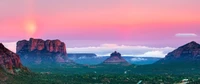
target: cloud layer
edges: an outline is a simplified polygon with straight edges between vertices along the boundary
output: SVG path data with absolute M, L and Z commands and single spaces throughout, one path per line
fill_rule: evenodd
M 141 61 L 145 61 L 149 59 L 141 58 L 131 58 L 131 61 L 137 62 Z
M 178 33 L 174 36 L 179 37 L 197 37 L 198 35 L 194 33 Z
M 168 53 L 174 50 L 176 48 L 168 47 L 164 47 L 160 48 L 144 46 L 129 46 L 125 45 L 109 44 L 103 44 L 99 46 L 85 47 L 81 47 L 67 48 L 67 52 L 70 53 L 94 53 L 98 55 L 99 56 L 110 56 L 111 53 L 115 51 L 116 51 L 120 52 L 123 56 L 127 56 L 142 57 L 161 57 L 161 58 L 165 56 Z M 16 44 L 15 42 L 11 42 L 9 43 L 3 43 L 5 46 L 6 47 L 11 50 L 11 51 L 16 52 Z
M 165 55 L 175 49 L 171 47 L 155 48 L 155 47 L 139 46 L 128 46 L 124 45 L 110 44 L 102 44 L 102 45 L 95 47 L 79 47 L 71 48 L 67 48 L 67 52 L 70 53 L 94 53 L 98 55 L 99 56 L 109 56 L 113 51 L 117 51 L 121 53 L 124 56 L 128 56 L 143 57 L 164 57 Z

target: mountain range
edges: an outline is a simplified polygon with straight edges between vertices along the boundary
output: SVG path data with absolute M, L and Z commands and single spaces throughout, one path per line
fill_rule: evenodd
M 135 64 L 139 65 L 150 64 L 154 65 L 161 64 L 189 64 L 191 63 L 196 64 L 200 64 L 199 59 L 200 61 L 200 44 L 197 44 L 199 43 L 193 41 L 182 46 L 169 53 L 164 57 L 166 58 L 151 58 L 139 57 L 141 58 L 135 57 L 127 57 L 123 56 L 123 58 L 120 53 L 116 51 L 112 53 L 109 57 L 99 57 L 95 54 L 91 53 L 68 53 L 67 55 L 66 47 L 65 43 L 60 41 L 61 40 L 47 40 L 45 41 L 41 39 L 35 39 L 31 38 L 27 41 L 28 40 L 22 40 L 17 42 L 17 54 L 14 53 L 9 50 L 3 46 L 3 44 L 0 45 L 1 52 L 0 53 L 1 59 L 3 59 L 0 63 L 6 70 L 7 71 L 11 73 L 14 73 L 13 67 L 16 68 L 23 68 L 22 64 L 28 66 L 30 65 L 28 64 L 43 64 L 48 65 L 60 63 L 63 64 L 75 64 L 75 62 L 79 64 L 86 64 L 90 65 L 105 64 L 128 64 L 126 65 Z M 5 57 L 10 56 L 12 57 L 7 58 Z
M 143 74 L 148 73 L 146 74 L 170 73 L 174 74 L 179 73 L 183 74 L 190 73 L 199 73 L 200 67 L 199 69 L 200 63 L 200 44 L 197 44 L 199 43 L 193 41 L 184 45 L 179 47 L 165 56 L 165 58 L 158 58 L 136 57 L 131 57 L 121 56 L 121 54 L 120 53 L 116 51 L 110 54 L 110 56 L 104 57 L 99 57 L 96 55 L 92 53 L 67 53 L 65 44 L 59 40 L 47 40 L 45 41 L 41 39 L 35 39 L 31 38 L 27 41 L 28 40 L 22 40 L 17 42 L 17 54 L 13 52 L 8 49 L 1 43 L 0 44 L 0 83 L 4 83 L 4 81 L 10 80 L 15 75 L 8 75 L 11 74 L 22 74 L 25 72 L 30 72 L 29 68 L 30 69 L 34 71 L 34 68 L 31 67 L 30 64 L 35 64 L 41 73 L 41 71 L 49 71 L 47 74 L 50 72 L 56 71 L 54 72 L 64 71 L 64 73 L 82 72 L 86 73 L 89 72 L 89 73 L 93 72 L 98 73 L 96 72 L 107 73 L 121 73 L 125 71 L 124 73 L 136 73 Z M 72 65 L 74 65 L 71 67 L 65 66 L 65 64 Z M 86 59 L 90 65 L 85 65 Z M 55 66 L 57 67 L 51 67 L 55 64 L 59 64 Z M 137 62 L 141 62 L 141 64 L 137 64 Z M 135 63 L 130 62 L 130 61 L 134 61 Z M 99 61 L 97 63 L 97 60 L 101 60 Z M 91 63 L 96 63 L 94 64 Z M 146 65 L 143 64 L 148 64 Z

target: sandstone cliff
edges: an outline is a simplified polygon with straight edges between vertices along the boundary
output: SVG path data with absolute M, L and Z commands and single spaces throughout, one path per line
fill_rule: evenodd
M 4 46 L 1 42 L 0 45 L 0 63 L 1 69 L 3 69 L 8 72 L 13 74 L 19 71 L 23 70 L 24 71 L 28 71 L 28 69 L 22 66 L 22 63 L 21 63 L 19 55 L 16 54 L 4 47 Z
M 47 40 L 45 41 L 41 39 L 36 39 L 30 38 L 29 41 L 25 40 L 19 41 L 17 43 L 17 54 L 19 54 L 23 62 L 28 63 L 34 63 L 38 64 L 45 63 L 60 63 L 69 62 L 69 60 L 67 58 L 66 46 L 65 43 L 64 43 L 59 40 Z

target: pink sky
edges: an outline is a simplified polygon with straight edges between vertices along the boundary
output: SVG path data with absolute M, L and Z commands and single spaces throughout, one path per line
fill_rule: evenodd
M 72 47 L 79 46 L 92 46 L 105 43 L 123 44 L 132 45 L 164 46 L 174 46 L 179 45 L 179 42 L 184 43 L 193 40 L 200 42 L 199 38 L 200 32 L 200 0 L 0 0 L 0 30 L 1 32 L 0 37 L 0 41 L 5 42 L 15 42 L 22 39 L 27 39 L 31 37 L 41 38 L 46 39 L 60 39 L 66 42 L 68 46 Z M 78 41 L 75 45 L 74 41 Z M 175 34 L 179 34 L 178 36 Z

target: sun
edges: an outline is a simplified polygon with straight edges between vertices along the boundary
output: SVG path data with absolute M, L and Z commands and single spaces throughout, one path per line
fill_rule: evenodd
M 27 21 L 25 24 L 25 28 L 26 32 L 29 36 L 33 36 L 35 33 L 37 29 L 37 26 L 35 21 Z

